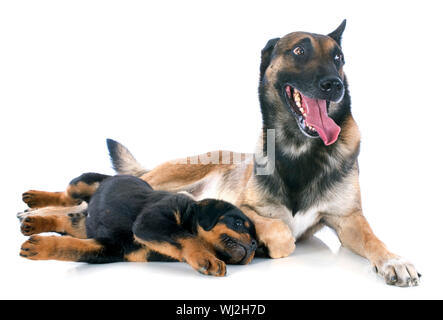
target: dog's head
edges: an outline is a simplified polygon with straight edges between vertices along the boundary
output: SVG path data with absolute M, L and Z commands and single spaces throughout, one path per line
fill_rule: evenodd
M 239 209 L 235 206 L 225 201 L 212 199 L 206 199 L 193 204 L 192 209 L 196 217 L 198 236 L 211 246 L 215 250 L 217 257 L 226 262 L 232 264 L 247 264 L 252 261 L 257 247 L 256 234 L 255 227 L 251 220 Z
M 346 92 L 346 82 L 343 70 L 344 58 L 341 46 L 341 39 L 346 23 L 346 19 L 336 30 L 327 35 L 322 35 L 303 32 L 294 32 L 283 37 L 270 40 L 262 51 L 262 58 L 260 70 L 260 97 L 265 122 L 280 123 L 283 128 L 275 128 L 290 131 L 291 135 L 305 136 L 311 138 L 321 138 L 325 145 L 333 144 L 337 139 L 340 132 L 340 128 L 336 121 L 340 116 L 339 104 Z

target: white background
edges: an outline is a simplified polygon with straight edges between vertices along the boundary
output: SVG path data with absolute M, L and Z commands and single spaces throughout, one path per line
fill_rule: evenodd
M 442 270 L 441 229 L 443 211 L 440 205 L 442 194 L 442 71 L 441 11 L 437 1 L 385 1 L 366 3 L 355 1 L 121 1 L 2 1 L 0 5 L 0 88 L 1 186 L 2 208 L 0 218 L 1 237 L 0 298 L 66 298 L 209 299 L 389 298 L 410 299 L 441 298 Z M 349 19 L 343 43 L 354 114 L 362 133 L 360 164 L 364 211 L 377 235 L 395 252 L 411 260 L 423 275 L 421 287 L 404 289 L 387 286 L 374 274 L 366 261 L 341 248 L 334 234 L 326 229 L 310 242 L 299 244 L 291 257 L 278 260 L 257 259 L 250 266 L 229 266 L 227 278 L 212 278 L 199 275 L 183 263 L 123 263 L 101 266 L 52 261 L 34 262 L 18 257 L 20 244 L 27 239 L 20 234 L 16 212 L 25 209 L 20 194 L 28 189 L 63 190 L 71 178 L 89 170 L 112 174 L 105 144 L 106 136 L 122 141 L 147 168 L 177 157 L 220 149 L 253 152 L 261 125 L 257 93 L 260 51 L 269 39 L 299 30 L 325 34 L 334 30 L 344 18 Z

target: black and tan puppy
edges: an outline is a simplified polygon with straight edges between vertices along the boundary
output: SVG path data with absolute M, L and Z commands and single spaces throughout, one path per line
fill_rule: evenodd
M 86 173 L 70 182 L 67 192 L 55 192 L 29 191 L 22 196 L 26 202 L 34 207 L 42 207 L 54 205 L 63 206 L 84 201 L 89 202 L 87 209 L 81 213 L 63 215 L 30 215 L 22 220 L 22 232 L 27 235 L 51 231 L 67 234 L 66 236 L 32 236 L 22 246 L 20 255 L 33 260 L 53 260 L 78 261 L 92 263 L 103 263 L 123 261 L 184 261 L 203 274 L 222 276 L 226 274 L 226 263 L 235 264 L 248 264 L 252 259 L 256 250 L 255 229 L 251 220 L 232 204 L 220 200 L 210 199 L 195 201 L 187 195 L 161 191 L 154 191 L 148 183 L 136 177 L 123 175 L 114 177 L 93 173 Z

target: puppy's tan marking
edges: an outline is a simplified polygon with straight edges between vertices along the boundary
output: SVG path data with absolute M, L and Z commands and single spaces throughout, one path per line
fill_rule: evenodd
M 82 213 L 69 213 L 66 215 L 32 215 L 24 218 L 21 227 L 22 233 L 27 236 L 45 232 L 56 232 L 69 235 L 74 237 L 83 239 L 87 238 L 85 222 L 86 216 Z
M 23 257 L 33 260 L 49 260 L 72 261 L 80 261 L 85 254 L 99 254 L 103 248 L 103 246 L 93 239 L 78 239 L 67 236 L 49 236 L 47 237 L 35 235 L 30 237 L 27 241 L 22 244 L 20 255 Z
M 220 241 L 222 235 L 226 235 L 230 237 L 238 240 L 245 244 L 249 244 L 251 240 L 250 234 L 246 233 L 239 233 L 229 228 L 223 223 L 219 223 L 209 231 L 205 231 L 202 227 L 198 226 L 198 233 L 199 237 L 212 246 L 219 248 L 224 248 Z
M 125 254 L 124 259 L 125 261 L 132 262 L 147 262 L 147 257 L 150 251 L 148 248 L 144 247 L 141 248 L 126 255 Z
M 49 192 L 33 190 L 29 190 L 23 194 L 22 199 L 30 208 L 40 208 L 50 206 L 72 206 L 77 205 L 81 203 L 81 201 L 72 198 L 65 192 Z
M 177 225 L 181 225 L 181 216 L 179 211 L 174 211 L 174 215 Z
M 186 261 L 193 268 L 199 272 L 205 274 L 219 276 L 224 276 L 226 273 L 226 266 L 224 262 L 216 258 L 214 252 L 199 239 L 194 237 L 186 238 L 177 240 L 180 246 L 180 247 L 164 242 L 160 242 L 146 241 L 135 236 L 135 240 L 149 249 L 170 257 L 179 261 Z

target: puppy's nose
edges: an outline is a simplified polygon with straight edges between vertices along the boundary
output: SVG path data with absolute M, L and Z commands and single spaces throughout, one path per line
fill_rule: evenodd
M 257 241 L 253 239 L 251 242 L 251 246 L 250 244 L 252 250 L 256 250 L 257 248 Z
M 339 95 L 341 95 L 341 93 L 343 89 L 343 83 L 340 78 L 336 77 L 326 77 L 321 80 L 319 84 L 320 89 L 324 92 L 332 96 Z

